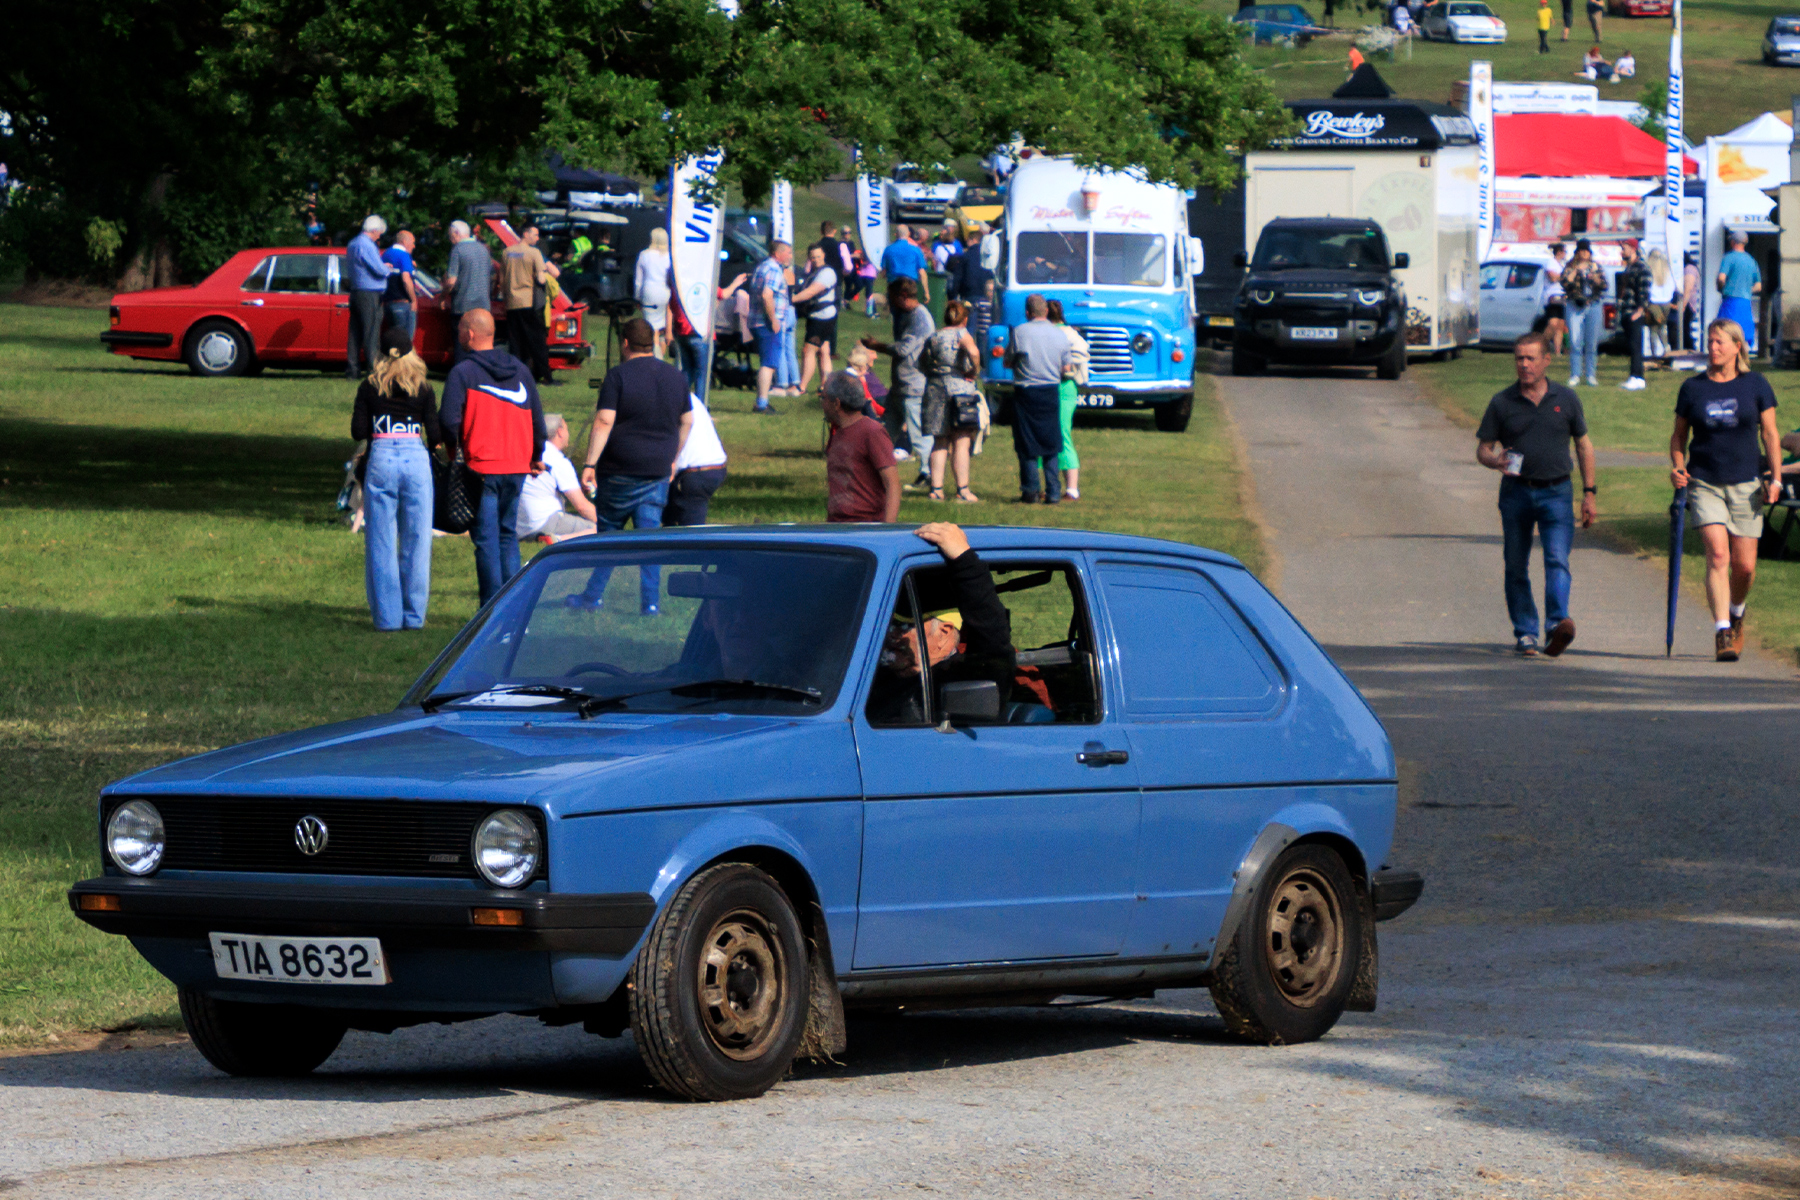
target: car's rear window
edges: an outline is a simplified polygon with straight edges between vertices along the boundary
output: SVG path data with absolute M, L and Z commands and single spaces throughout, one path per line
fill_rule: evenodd
M 1800 18 L 1776 18 L 1771 25 L 1771 33 L 1787 35 L 1800 34 Z

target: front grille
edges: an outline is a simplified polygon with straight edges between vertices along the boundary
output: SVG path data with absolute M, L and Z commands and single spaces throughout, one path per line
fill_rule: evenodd
M 471 859 L 471 842 L 478 821 L 501 805 L 485 803 L 247 797 L 144 796 L 162 813 L 167 842 L 162 866 L 167 869 L 480 879 Z M 324 823 L 328 831 L 325 848 L 315 855 L 304 855 L 296 844 L 296 824 L 310 814 Z M 524 806 L 537 823 L 541 840 L 545 833 L 542 813 Z M 110 801 L 103 819 L 129 796 Z M 534 879 L 546 877 L 542 862 Z
M 1088 326 L 1076 328 L 1089 345 L 1089 377 L 1101 375 L 1130 375 L 1134 370 L 1133 356 L 1130 348 L 1131 332 L 1121 327 Z
M 1281 299 L 1291 301 L 1297 300 L 1308 301 L 1325 301 L 1347 303 L 1350 297 L 1348 292 L 1340 291 L 1284 291 L 1281 295 Z

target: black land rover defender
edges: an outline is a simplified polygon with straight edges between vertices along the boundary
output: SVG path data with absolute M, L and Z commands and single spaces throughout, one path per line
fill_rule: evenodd
M 1232 370 L 1235 375 L 1259 374 L 1270 362 L 1297 365 L 1375 365 L 1380 379 L 1398 379 L 1406 366 L 1406 296 L 1392 272 L 1407 265 L 1406 254 L 1390 255 L 1384 232 L 1374 221 L 1343 218 L 1278 219 L 1264 225 L 1235 300 Z M 1244 254 L 1238 254 L 1238 266 L 1246 266 Z

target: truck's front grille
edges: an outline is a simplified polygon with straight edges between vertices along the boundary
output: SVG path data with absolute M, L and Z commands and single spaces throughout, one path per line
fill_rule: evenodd
M 1089 345 L 1089 377 L 1103 375 L 1130 375 L 1134 369 L 1133 356 L 1130 349 L 1131 331 L 1120 327 L 1089 326 L 1076 328 Z
M 169 869 L 446 878 L 479 878 L 470 854 L 476 823 L 499 806 L 492 803 L 259 797 L 150 796 L 163 818 L 167 846 L 161 867 Z M 303 854 L 296 841 L 296 826 L 306 816 L 317 817 L 327 829 L 324 849 L 313 855 Z M 545 832 L 541 812 L 521 806 L 538 824 L 541 838 Z M 113 808 L 132 796 L 109 799 L 102 824 Z

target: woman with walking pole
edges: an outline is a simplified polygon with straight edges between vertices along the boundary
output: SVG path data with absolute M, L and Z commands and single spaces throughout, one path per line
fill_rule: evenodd
M 1776 400 L 1768 381 L 1750 369 L 1746 339 L 1738 323 L 1720 318 L 1707 326 L 1708 369 L 1684 382 L 1678 395 L 1670 451 L 1673 485 L 1688 488 L 1688 523 L 1700 529 L 1706 557 L 1706 592 L 1715 627 L 1716 661 L 1737 662 L 1743 646 L 1743 618 L 1757 563 L 1758 542 L 1763 530 L 1763 507 L 1779 499 L 1782 455 L 1775 413 Z

